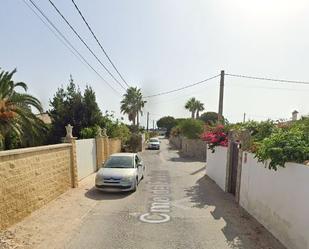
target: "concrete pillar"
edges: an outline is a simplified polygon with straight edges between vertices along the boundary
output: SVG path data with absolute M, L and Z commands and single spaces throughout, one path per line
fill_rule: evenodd
M 109 138 L 106 136 L 104 136 L 103 139 L 103 145 L 104 149 L 103 156 L 104 161 L 107 160 L 108 156 L 109 158 L 110 153 Z
M 234 131 L 231 130 L 228 134 L 228 145 L 227 152 L 226 169 L 226 173 L 225 188 L 225 192 L 229 192 L 230 175 L 230 171 L 231 157 L 231 151 L 232 143 L 234 140 Z
M 64 142 L 67 143 L 71 143 L 72 147 L 71 148 L 71 163 L 70 167 L 71 179 L 71 184 L 72 188 L 74 188 L 78 187 L 78 173 L 77 168 L 76 149 L 76 137 L 73 137 L 72 133 L 73 125 L 72 127 L 69 123 L 65 128 L 67 133 L 65 139 L 64 137 Z
M 97 170 L 101 167 L 104 161 L 104 144 L 103 137 L 101 136 L 97 136 L 96 139 L 96 162 Z

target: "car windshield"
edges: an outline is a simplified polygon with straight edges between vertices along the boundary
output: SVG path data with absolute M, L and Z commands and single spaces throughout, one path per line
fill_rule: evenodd
M 159 142 L 159 140 L 157 139 L 150 139 L 150 142 Z
M 111 156 L 104 165 L 105 168 L 133 168 L 133 157 L 129 156 Z

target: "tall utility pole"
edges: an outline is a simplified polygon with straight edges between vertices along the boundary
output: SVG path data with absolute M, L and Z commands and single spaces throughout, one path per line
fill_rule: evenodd
M 218 119 L 218 122 L 221 123 L 223 118 L 223 105 L 224 89 L 224 78 L 225 74 L 224 70 L 221 71 L 220 84 L 219 101 Z
M 147 112 L 147 133 L 149 130 L 149 112 Z
M 155 129 L 155 120 L 153 120 L 153 132 Z
M 246 113 L 244 113 L 243 119 L 243 123 L 247 122 L 246 121 Z

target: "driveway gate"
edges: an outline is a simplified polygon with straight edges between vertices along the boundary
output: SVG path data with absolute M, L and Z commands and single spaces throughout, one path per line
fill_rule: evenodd
M 228 192 L 232 193 L 234 195 L 236 194 L 237 182 L 238 161 L 239 159 L 239 143 L 234 141 L 231 143 L 230 152 L 230 156 L 229 181 Z
M 96 144 L 95 139 L 84 139 L 82 140 L 77 140 L 76 143 L 77 164 L 78 176 L 78 180 L 80 180 L 91 174 L 96 171 Z

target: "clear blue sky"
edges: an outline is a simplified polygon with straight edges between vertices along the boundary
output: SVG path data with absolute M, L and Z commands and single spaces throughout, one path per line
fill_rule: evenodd
M 120 1 L 110 0 L 76 0 L 101 42 L 129 84 L 140 87 L 145 95 L 153 94 L 183 86 L 217 74 L 223 69 L 230 73 L 309 81 L 308 67 L 309 63 L 309 2 L 305 0 L 261 0 L 257 1 L 239 0 L 230 1 L 226 0 L 124 0 Z M 45 109 L 49 108 L 48 101 L 62 84 L 67 84 L 70 73 L 83 90 L 88 83 L 96 90 L 98 102 L 102 110 L 114 110 L 117 117 L 120 117 L 119 108 L 120 97 L 104 84 L 101 79 L 71 54 L 28 8 L 22 0 L 2 0 L 0 11 L 1 35 L 0 44 L 0 67 L 6 70 L 18 69 L 15 79 L 28 83 L 30 92 L 41 100 Z M 289 118 L 292 111 L 296 109 L 302 114 L 309 114 L 309 85 L 281 84 L 230 78 L 226 78 L 226 84 L 224 104 L 224 115 L 232 121 L 240 121 L 245 111 L 250 119 L 280 118 Z M 163 115 L 171 115 L 181 117 L 190 115 L 183 107 L 186 100 L 194 95 L 204 103 L 207 111 L 218 111 L 218 78 L 206 84 L 169 95 L 154 98 L 147 103 L 145 110 L 151 112 L 151 119 L 157 119 Z M 91 55 L 67 27 L 46 0 L 34 0 L 58 27 L 102 75 L 121 92 L 119 87 L 104 71 Z M 111 68 L 75 10 L 70 0 L 53 0 L 58 7 L 104 62 Z

